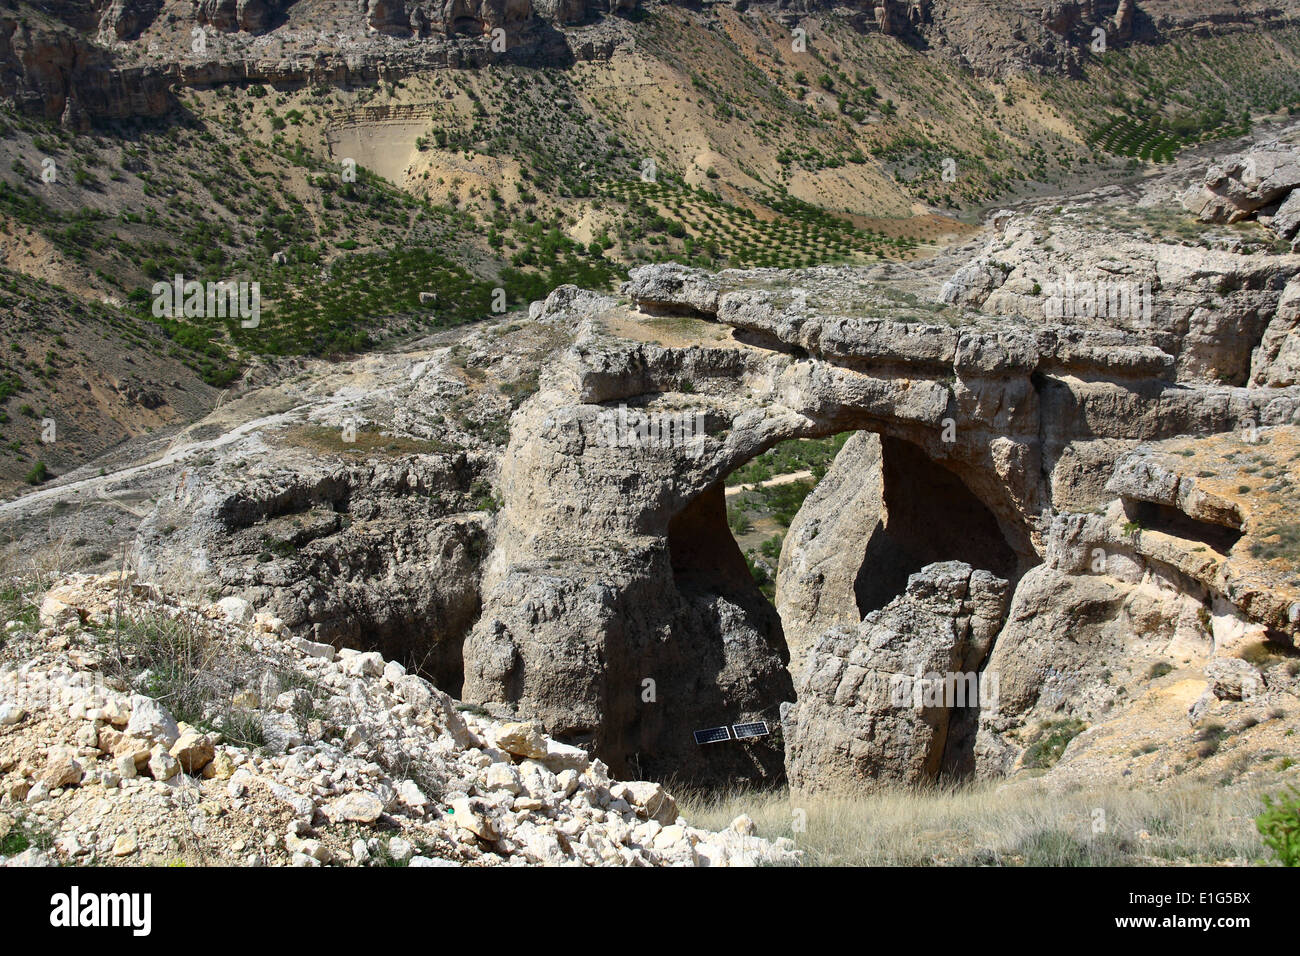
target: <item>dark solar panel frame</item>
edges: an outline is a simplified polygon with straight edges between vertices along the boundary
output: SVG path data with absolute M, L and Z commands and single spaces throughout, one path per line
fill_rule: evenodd
M 729 727 L 723 726 L 697 730 L 693 732 L 695 742 L 699 745 L 728 741 L 731 739 L 731 733 Z
M 733 725 L 732 730 L 734 734 L 734 738 L 738 740 L 763 736 L 767 735 L 771 732 L 766 722 L 761 720 L 756 721 L 746 722 Z

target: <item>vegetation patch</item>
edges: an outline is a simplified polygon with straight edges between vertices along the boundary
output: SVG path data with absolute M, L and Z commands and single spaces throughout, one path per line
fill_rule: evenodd
M 1292 788 L 1289 792 L 1276 796 L 1265 795 L 1262 799 L 1265 809 L 1256 820 L 1256 825 L 1263 841 L 1280 865 L 1288 867 L 1300 867 L 1300 792 Z
M 1085 729 L 1086 725 L 1079 719 L 1065 719 L 1056 721 L 1048 721 L 1042 724 L 1030 741 L 1030 745 L 1025 753 L 1022 764 L 1025 768 L 1046 770 L 1055 765 L 1060 759 L 1069 743 Z

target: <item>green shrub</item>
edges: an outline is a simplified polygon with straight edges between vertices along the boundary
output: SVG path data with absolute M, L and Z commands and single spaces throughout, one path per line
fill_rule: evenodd
M 1048 769 L 1059 760 L 1070 741 L 1085 729 L 1085 724 L 1076 718 L 1056 721 L 1048 721 L 1041 725 L 1023 760 L 1023 766 L 1030 769 Z
M 1267 795 L 1263 797 L 1265 809 L 1256 819 L 1256 826 L 1266 846 L 1270 847 L 1281 866 L 1300 867 L 1300 792 L 1292 787 L 1290 792 L 1274 798 Z
M 7 830 L 0 829 L 0 858 L 17 855 L 32 847 L 47 851 L 53 847 L 53 837 L 47 832 L 34 826 L 28 820 L 20 819 L 8 825 Z

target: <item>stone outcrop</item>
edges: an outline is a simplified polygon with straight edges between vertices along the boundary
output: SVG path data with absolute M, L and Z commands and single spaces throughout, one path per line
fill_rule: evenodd
M 431 69 L 469 67 L 502 61 L 558 66 L 578 60 L 608 57 L 623 38 L 619 29 L 602 27 L 600 17 L 634 10 L 637 0 L 544 2 L 536 11 L 530 0 L 369 0 L 332 6 L 329 24 L 320 21 L 318 5 L 282 0 L 117 0 L 94 7 L 78 3 L 47 3 L 48 16 L 32 17 L 19 10 L 0 10 L 0 95 L 14 100 L 23 112 L 61 121 L 82 131 L 98 120 L 164 116 L 176 106 L 172 87 L 258 82 L 286 85 L 376 83 Z M 269 58 L 257 40 L 273 36 L 279 55 Z M 505 30 L 505 44 L 487 45 L 482 39 L 497 29 Z M 196 48 L 193 30 L 206 31 L 204 44 Z M 319 37 L 327 31 L 333 40 L 323 45 Z M 573 37 L 555 26 L 578 29 Z
M 1120 0 L 1118 6 L 1110 24 L 1111 29 L 1117 39 L 1124 41 L 1131 39 L 1134 33 L 1137 10 L 1136 0 Z
M 924 34 L 929 43 L 947 48 L 982 73 L 1001 74 L 1027 71 L 1079 74 L 1104 35 L 1105 50 L 1133 42 L 1176 42 L 1187 37 L 1202 37 L 1255 29 L 1263 23 L 1285 24 L 1294 20 L 1295 11 L 1270 0 L 1237 0 L 1229 5 L 1211 0 L 1060 0 L 1051 3 L 933 4 L 932 25 Z
M 501 28 L 513 33 L 536 18 L 559 26 L 580 24 L 600 12 L 623 12 L 636 6 L 634 0 L 623 0 L 606 6 L 586 0 L 474 0 L 440 0 L 434 3 L 414 0 L 368 0 L 367 23 L 370 28 L 391 37 L 479 35 Z
M 1053 224 L 1040 212 L 1007 218 L 987 246 L 943 285 L 940 300 L 994 314 L 1019 317 L 1039 329 L 1038 336 L 1055 335 L 1053 350 L 1080 374 L 1090 364 L 1110 377 L 1170 379 L 1180 383 L 1228 383 L 1245 386 L 1258 372 L 1253 346 L 1281 305 L 1287 285 L 1296 275 L 1300 260 L 1290 256 L 1136 239 L 1112 228 L 1101 234 L 1073 227 L 1068 221 Z
M 1300 280 L 1292 279 L 1287 283 L 1278 299 L 1277 305 L 1252 355 L 1250 385 L 1255 386 L 1286 387 L 1300 383 Z
M 432 33 L 451 35 L 461 34 L 480 35 L 502 27 L 509 32 L 533 19 L 534 12 L 531 0 L 446 0 L 446 2 L 426 4 L 408 3 L 410 29 L 421 35 Z
M 797 702 L 783 718 L 790 786 L 808 793 L 823 789 L 861 791 L 886 786 L 914 786 L 934 782 L 942 770 L 972 765 L 973 727 L 982 702 L 997 698 L 997 688 L 979 671 L 1006 612 L 1009 588 L 1006 581 L 958 562 L 931 565 L 909 578 L 905 591 L 881 610 L 870 612 L 856 627 L 838 627 L 824 634 L 809 651 L 797 691 Z
M 164 116 L 175 107 L 171 87 L 255 82 L 291 85 L 376 83 L 431 69 L 473 67 L 499 62 L 560 66 L 578 59 L 602 59 L 635 40 L 635 31 L 617 19 L 636 10 L 638 0 L 362 0 L 328 5 L 328 24 L 320 14 L 323 5 L 286 0 L 112 0 L 93 4 L 67 0 L 42 3 L 39 18 L 0 10 L 0 95 L 16 98 L 26 113 L 60 119 L 82 130 L 95 120 Z M 880 32 L 939 53 L 961 67 L 992 75 L 1028 70 L 1079 74 L 1100 29 L 1109 43 L 1154 42 L 1294 22 L 1296 0 L 1237 0 L 1228 11 L 1210 0 L 1094 0 L 1048 4 L 937 4 L 927 0 L 874 0 L 851 11 L 817 0 L 777 0 L 768 12 L 792 11 L 848 17 L 858 29 Z M 193 28 L 207 30 L 213 41 L 202 51 L 191 46 Z M 504 29 L 505 49 L 484 44 L 483 37 Z M 268 58 L 258 39 L 271 37 L 278 55 Z
M 478 612 L 478 582 L 489 545 L 490 515 L 478 510 L 471 489 L 483 479 L 489 462 L 462 455 L 382 462 L 360 467 L 305 465 L 301 470 L 262 475 L 229 490 L 222 475 L 186 475 L 140 528 L 141 571 L 159 580 L 198 578 L 264 606 L 295 633 L 318 643 L 376 651 L 416 666 L 449 691 L 458 692 L 461 679 L 461 645 Z
M 534 7 L 536 14 L 546 20 L 558 24 L 573 24 L 583 22 L 589 15 L 589 5 L 586 0 L 535 0 Z M 609 3 L 608 12 L 617 12 L 629 8 L 628 4 Z
M 1130 537 L 1136 553 L 1176 570 L 1220 600 L 1226 600 L 1266 631 L 1293 641 L 1300 626 L 1300 593 L 1286 542 L 1290 539 L 1287 497 L 1295 468 L 1290 457 L 1300 449 L 1300 434 L 1293 425 L 1225 433 L 1141 446 L 1120 460 L 1108 488 L 1119 496 L 1121 512 L 1127 526 L 1138 529 Z M 1254 477 L 1266 473 L 1268 481 Z
M 1239 475 L 1186 464 L 1248 453 L 1178 445 L 1260 434 L 1280 455 L 1295 427 L 1300 391 L 1293 381 L 1295 256 L 1122 239 L 1063 223 L 1048 249 L 1043 212 L 1008 214 L 979 246 L 930 265 L 709 272 L 672 265 L 635 268 L 620 297 L 562 286 L 529 310 L 529 328 L 550 345 L 535 361 L 539 390 L 511 412 L 500 387 L 521 362 L 490 335 L 465 332 L 469 357 L 492 372 L 476 400 L 510 421 L 508 442 L 489 446 L 457 432 L 460 453 L 435 448 L 356 461 L 298 451 L 275 431 L 221 449 L 218 463 L 183 474 L 141 532 L 142 567 L 155 578 L 191 573 L 195 547 L 208 549 L 207 584 L 275 611 L 288 632 L 321 652 L 381 650 L 500 717 L 538 722 L 555 741 L 598 756 L 620 774 L 705 781 L 778 780 L 789 765 L 801 786 L 835 788 L 857 781 L 922 781 L 1015 769 L 1040 726 L 1058 720 L 1104 723 L 1145 690 L 1148 670 L 1165 660 L 1190 669 L 1296 630 L 1289 573 L 1269 563 L 1285 524 L 1279 512 L 1252 512 Z M 758 590 L 726 525 L 725 477 L 780 441 L 847 432 L 852 436 L 793 522 L 778 564 L 776 613 Z M 890 632 L 906 665 L 996 676 L 1001 697 L 994 707 L 896 712 L 864 697 L 837 717 L 829 706 L 844 685 L 828 671 Z M 391 436 L 448 443 L 451 412 L 471 388 L 442 354 L 371 367 L 373 414 Z M 1153 313 L 1091 309 L 1048 307 L 1069 266 L 1081 281 L 1151 282 Z M 908 578 L 923 583 L 956 561 L 982 598 L 1011 605 L 996 641 L 942 588 L 908 596 Z M 784 733 L 699 746 L 690 731 L 763 719 L 773 729 L 785 704 Z M 947 621 L 944 641 L 903 626 L 921 607 Z M 247 468 L 259 440 L 275 446 L 274 467 Z M 660 344 L 654 329 L 670 314 L 677 345 Z M 1190 701 L 1176 697 L 1180 727 L 1204 683 Z M 308 413 L 334 425 L 342 407 Z M 1210 710 L 1244 703 L 1216 697 Z M 1284 469 L 1286 455 L 1257 468 Z
M 266 32 L 272 25 L 275 17 L 294 0 L 217 0 L 199 0 L 196 11 L 196 18 L 200 24 L 210 25 L 219 31 L 228 32 L 240 31 L 255 34 Z
M 1300 147 L 1289 143 L 1272 142 L 1258 145 L 1246 152 L 1211 166 L 1202 183 L 1194 186 L 1183 197 L 1183 205 L 1204 223 L 1234 223 L 1253 218 L 1271 227 L 1281 239 L 1291 242 L 1293 250 L 1300 248 L 1300 187 Z
M 92 117 L 114 119 L 132 116 L 160 116 L 172 107 L 167 68 L 148 66 L 117 67 L 110 54 L 83 35 L 69 29 L 51 29 L 0 10 L 0 95 L 14 102 L 20 112 L 60 122 L 73 129 L 87 129 Z
M 113 0 L 105 9 L 100 21 L 100 30 L 103 35 L 118 40 L 134 40 L 152 23 L 163 7 L 165 0 Z
M 998 775 L 1018 768 L 1033 727 L 1069 719 L 1098 728 L 1067 751 L 1060 777 L 1077 780 L 1098 766 L 1112 767 L 1161 721 L 1196 728 L 1208 719 L 1284 713 L 1297 688 L 1293 657 L 1300 623 L 1300 580 L 1295 575 L 1296 557 L 1285 544 L 1291 535 L 1284 497 L 1292 481 L 1295 429 L 1288 427 L 1171 440 L 1137 449 L 1118 462 L 1109 488 L 1120 497 L 1103 514 L 1062 514 L 1053 520 L 1043 563 L 1022 577 L 985 671 L 999 674 L 1001 691 L 997 708 L 982 713 L 976 753 L 980 772 Z M 1274 473 L 1274 480 L 1259 488 L 1244 484 L 1256 470 Z M 1175 772 L 1167 762 L 1143 768 L 1160 780 Z M 1153 678 L 1172 671 L 1181 676 L 1166 686 L 1152 684 Z M 1268 661 L 1264 674 L 1244 659 Z
M 891 36 L 902 36 L 915 31 L 930 20 L 930 0 L 880 0 L 872 10 L 875 26 L 881 33 Z
M 497 502 L 493 494 L 500 452 L 495 424 L 510 417 L 514 389 L 534 375 L 564 336 L 548 333 L 540 349 L 528 332 L 505 338 L 492 328 L 466 329 L 454 354 L 445 346 L 393 355 L 364 356 L 344 365 L 341 380 L 317 392 L 319 367 L 275 399 L 279 414 L 257 418 L 243 431 L 177 445 L 175 468 L 159 467 L 157 507 L 138 527 L 134 560 L 143 574 L 168 586 L 200 587 L 212 595 L 250 601 L 276 615 L 294 637 L 337 648 L 380 653 L 418 670 L 448 692 L 458 693 L 462 682 L 461 646 L 479 611 L 480 576 L 491 549 Z M 137 473 L 132 480 L 137 487 L 149 479 Z
M 261 34 L 270 29 L 278 13 L 289 4 L 282 0 L 200 0 L 195 12 L 196 20 L 224 33 L 240 33 Z
M 886 605 L 904 590 L 909 577 L 932 562 L 957 559 L 1014 579 L 1019 563 L 994 516 L 953 472 L 922 454 L 910 443 L 861 431 L 851 437 L 827 473 L 801 507 L 786 537 L 778 570 L 775 603 L 781 618 L 796 680 L 801 676 L 809 646 L 832 626 L 855 625 L 865 615 Z
M 860 431 L 848 440 L 829 471 L 815 487 L 791 523 L 780 558 L 774 603 L 781 617 L 785 639 L 791 652 L 791 670 L 798 682 L 809 646 L 831 628 L 855 626 L 864 617 L 858 593 L 870 542 L 860 534 L 863 529 L 880 527 L 885 512 L 880 436 Z M 875 564 L 866 574 L 879 581 L 885 568 Z M 852 546 L 845 546 L 849 538 L 857 539 Z
M 651 775 L 675 773 L 717 779 L 780 776 L 781 756 L 770 740 L 717 746 L 705 753 L 692 741 L 689 730 L 774 715 L 778 704 L 792 695 L 779 621 L 758 590 L 727 530 L 719 478 L 728 470 L 687 434 L 681 442 L 637 443 L 619 422 L 618 398 L 649 391 L 649 377 L 670 376 L 678 383 L 736 371 L 734 356 L 678 354 L 648 346 L 631 351 L 590 334 L 590 317 L 582 319 L 588 335 L 543 378 L 541 392 L 515 415 L 499 481 L 503 499 L 493 554 L 483 578 L 484 611 L 465 644 L 465 694 L 469 699 L 507 704 L 541 719 L 552 734 L 567 742 L 590 747 L 614 767 L 638 766 Z M 573 300 L 561 289 L 538 320 L 561 323 Z M 633 425 L 651 409 L 630 410 Z M 612 418 L 599 399 L 614 400 Z
M 1300 625 L 1292 516 L 1299 404 L 1295 304 L 1300 257 L 1209 229 L 1198 244 L 1161 241 L 1162 208 L 1143 239 L 1105 225 L 1107 212 L 1148 208 L 1139 188 L 1115 187 L 1067 209 L 999 213 L 978 241 L 928 262 L 711 273 L 674 264 L 636 268 L 618 295 L 561 287 L 522 315 L 464 330 L 412 353 L 362 357 L 251 410 L 238 428 L 229 409 L 216 438 L 186 442 L 140 468 L 175 475 L 138 537 L 140 569 L 156 582 L 199 585 L 232 625 L 262 608 L 278 620 L 277 641 L 337 667 L 340 681 L 382 678 L 392 658 L 508 724 L 493 745 L 529 761 L 552 751 L 602 760 L 619 775 L 711 782 L 793 780 L 807 790 L 922 783 L 1060 762 L 1062 781 L 1148 745 L 1124 734 L 1124 714 L 1153 713 L 1177 734 L 1258 705 L 1243 661 L 1258 672 L 1264 698 L 1288 714 L 1297 684 L 1288 669 Z M 726 477 L 782 441 L 855 432 L 793 522 L 778 563 L 777 614 L 763 597 L 726 525 Z M 929 673 L 970 676 L 999 693 L 978 708 L 926 703 Z M 879 682 L 921 667 L 921 705 L 881 704 Z M 691 731 L 761 720 L 778 733 L 698 745 Z M 130 749 L 170 779 L 205 749 L 195 740 L 179 752 Z M 74 625 L 75 607 L 55 592 L 41 611 L 49 628 Z M 464 794 L 477 840 L 505 825 Z M 528 788 L 504 767 L 493 770 L 492 789 Z M 369 436 L 358 448 L 338 430 L 357 418 Z M 283 716 L 305 705 L 293 689 L 277 689 Z M 293 739 L 285 716 L 274 739 Z M 339 813 L 370 814 L 352 800 Z
M 402 36 L 411 34 L 411 18 L 406 9 L 403 0 L 368 0 L 366 8 L 366 20 L 369 27 L 384 34 Z

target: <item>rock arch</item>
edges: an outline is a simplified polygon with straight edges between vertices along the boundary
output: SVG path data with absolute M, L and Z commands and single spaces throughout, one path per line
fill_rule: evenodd
M 777 743 L 696 747 L 690 730 L 761 716 L 772 720 L 793 696 L 788 652 L 735 586 L 734 566 L 684 540 L 682 527 L 716 534 L 721 515 L 715 500 L 725 476 L 783 439 L 871 431 L 893 455 L 951 492 L 961 487 L 990 560 L 1013 575 L 1042 561 L 1044 517 L 1054 507 L 1087 505 L 1115 460 L 1116 444 L 1290 416 L 1297 396 L 1227 388 L 1183 388 L 1173 381 L 1173 358 L 1136 334 L 1112 329 L 1041 328 L 993 320 L 961 327 L 895 320 L 852 307 L 854 272 L 825 269 L 798 274 L 806 288 L 791 288 L 788 276 L 743 275 L 728 288 L 727 278 L 669 266 L 635 270 L 626 290 L 635 305 L 564 287 L 534 309 L 533 320 L 574 325 L 576 344 L 543 375 L 539 393 L 516 412 L 501 471 L 502 512 L 483 583 L 483 614 L 465 643 L 465 697 L 507 704 L 543 720 L 553 733 L 590 747 L 618 770 L 712 780 L 780 775 Z M 677 346 L 661 346 L 643 325 L 655 315 L 696 316 L 661 320 L 695 325 Z M 655 423 L 701 419 L 704 435 L 677 442 Z M 716 566 L 711 590 L 694 574 L 711 560 Z

